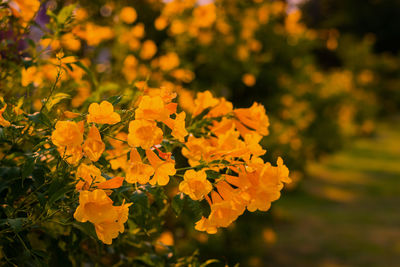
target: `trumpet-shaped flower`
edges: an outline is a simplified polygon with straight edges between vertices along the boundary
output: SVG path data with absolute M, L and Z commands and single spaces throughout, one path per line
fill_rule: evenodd
M 184 181 L 182 181 L 179 185 L 179 190 L 184 193 L 188 195 L 191 199 L 196 200 L 200 200 L 212 190 L 212 184 L 207 180 L 207 176 L 204 170 L 199 171 L 197 172 L 193 170 L 189 170 L 185 172 L 184 177 Z
M 83 163 L 78 167 L 76 174 L 76 178 L 78 182 L 76 185 L 76 190 L 89 190 L 90 187 L 99 183 L 106 181 L 107 180 L 103 177 L 102 177 L 100 169 L 99 169 L 93 165 L 87 165 Z
M 80 146 L 83 140 L 83 124 L 78 124 L 72 121 L 58 121 L 55 126 L 55 130 L 53 132 L 51 137 L 53 144 L 54 144 L 58 147 L 67 147 Z
M 140 155 L 136 149 L 137 148 L 132 148 L 131 152 L 130 153 L 130 159 L 127 165 L 126 170 L 126 181 L 129 183 L 134 183 L 138 182 L 141 184 L 146 184 L 150 179 L 150 178 L 154 173 L 154 169 L 151 165 L 145 164 L 143 163 L 141 158 Z
M 168 184 L 169 180 L 169 176 L 175 175 L 176 172 L 175 167 L 175 161 L 171 160 L 162 161 L 151 149 L 147 149 L 149 150 L 146 150 L 146 155 L 150 163 L 154 169 L 154 175 L 152 179 L 148 182 L 152 185 L 155 185 L 156 183 L 161 186 Z
M 162 130 L 158 128 L 156 122 L 152 121 L 144 120 L 134 120 L 129 123 L 129 127 L 128 142 L 130 146 L 137 147 L 141 147 L 144 149 L 148 149 L 153 145 L 161 143 L 163 135 Z
M 118 113 L 114 112 L 114 108 L 112 104 L 107 101 L 101 101 L 100 105 L 96 103 L 92 103 L 89 107 L 89 114 L 87 117 L 87 121 L 88 123 L 92 122 L 102 124 L 115 124 L 121 121 L 120 115 Z
M 102 140 L 101 137 L 100 133 L 96 126 L 93 125 L 90 129 L 89 132 L 88 136 L 86 140 L 83 145 L 83 150 L 85 153 L 89 158 L 91 160 L 95 162 L 100 158 L 105 149 L 105 145 Z

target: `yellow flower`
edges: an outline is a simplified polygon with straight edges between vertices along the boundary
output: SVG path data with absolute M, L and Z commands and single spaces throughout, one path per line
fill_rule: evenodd
M 159 96 L 150 96 L 147 95 L 143 96 L 140 102 L 138 107 L 135 112 L 135 119 L 155 120 L 160 121 L 167 119 L 169 114 L 166 111 L 163 99 Z
M 193 11 L 194 24 L 198 26 L 199 27 L 210 27 L 215 21 L 217 17 L 216 12 L 216 8 L 213 2 L 209 4 L 207 4 L 196 7 Z
M 100 158 L 105 149 L 105 145 L 102 141 L 100 133 L 96 126 L 93 125 L 90 129 L 86 140 L 83 145 L 83 150 L 89 159 L 95 162 Z
M 138 151 L 134 148 L 133 147 L 130 153 L 130 159 L 127 165 L 126 172 L 126 181 L 129 183 L 134 183 L 138 182 L 141 184 L 146 184 L 150 179 L 150 178 L 154 173 L 154 169 L 151 165 L 145 164 L 142 161 Z
M 129 207 L 132 203 L 124 204 L 120 206 L 112 206 L 116 213 L 116 217 L 110 217 L 103 221 L 95 224 L 96 233 L 99 239 L 104 243 L 109 245 L 112 244 L 112 239 L 116 238 L 119 233 L 124 233 L 124 223 L 127 221 L 129 212 Z
M 6 103 L 3 108 L 0 109 L 0 125 L 4 127 L 8 127 L 12 124 L 9 121 L 5 120 L 2 114 L 3 114 L 6 109 L 7 105 Z
M 255 102 L 250 108 L 242 108 L 234 110 L 234 112 L 239 121 L 246 126 L 256 131 L 260 134 L 264 136 L 268 135 L 269 133 L 268 129 L 269 125 L 269 120 L 266 114 L 264 106 Z
M 197 172 L 193 170 L 189 170 L 185 172 L 184 177 L 184 181 L 182 181 L 179 185 L 179 190 L 184 193 L 188 195 L 191 199 L 196 200 L 200 200 L 212 190 L 212 184 L 207 180 L 207 176 L 204 170 L 199 171 Z
M 128 144 L 133 147 L 142 147 L 143 149 L 147 149 L 151 147 L 156 144 L 158 144 L 162 142 L 163 133 L 161 129 L 157 127 L 157 123 L 153 121 L 143 120 L 134 120 L 129 123 Z
M 42 76 L 40 72 L 38 72 L 37 67 L 33 66 L 26 69 L 24 68 L 22 68 L 21 77 L 21 82 L 22 86 L 27 86 L 31 83 L 32 83 L 36 86 L 39 86 L 42 82 Z
M 21 18 L 23 26 L 27 24 L 27 22 L 31 20 L 39 9 L 40 5 L 40 1 L 38 0 L 14 0 L 10 2 L 10 6 L 14 16 L 20 18 Z
M 152 58 L 156 53 L 157 51 L 157 47 L 153 40 L 147 40 L 143 42 L 140 53 L 140 58 L 145 59 L 143 60 L 148 60 Z
M 182 150 L 182 155 L 186 157 L 188 160 L 190 165 L 193 166 L 197 165 L 200 160 L 202 159 L 207 161 L 210 157 L 211 153 L 213 149 L 205 138 L 201 137 L 202 138 L 197 138 L 192 135 L 189 135 L 188 140 L 185 144 L 185 146 Z
M 251 87 L 255 85 L 256 81 L 256 79 L 254 75 L 252 74 L 247 73 L 242 76 L 242 81 L 246 86 Z
M 61 42 L 62 46 L 69 50 L 74 51 L 78 51 L 81 47 L 81 41 L 73 34 L 69 32 L 61 36 Z
M 211 109 L 207 115 L 207 117 L 218 117 L 226 115 L 232 111 L 233 110 L 233 106 L 231 102 L 227 101 L 225 98 L 221 98 L 219 103 Z
M 113 207 L 113 202 L 107 195 L 103 190 L 97 189 L 93 191 L 81 191 L 79 198 L 79 205 L 74 214 L 75 219 L 80 222 L 84 222 L 88 221 L 96 224 L 116 218 L 118 216 L 117 212 Z
M 89 107 L 89 114 L 87 118 L 87 123 L 93 122 L 101 124 L 115 124 L 121 121 L 120 115 L 118 113 L 114 112 L 114 108 L 112 104 L 107 101 L 101 101 L 100 105 L 96 103 L 92 103 Z
M 179 58 L 177 54 L 173 52 L 171 52 L 165 55 L 161 56 L 160 55 L 159 61 L 160 69 L 164 71 L 169 71 L 179 66 L 180 62 Z
M 160 31 L 165 29 L 166 28 L 168 24 L 168 20 L 164 17 L 160 16 L 161 17 L 156 18 L 154 22 L 154 25 L 156 29 Z
M 78 163 L 82 157 L 83 156 L 82 147 L 81 145 L 76 145 L 78 146 L 68 146 L 58 147 L 57 149 L 62 158 L 68 163 L 72 165 L 74 165 Z
M 55 130 L 53 132 L 51 137 L 53 144 L 57 146 L 58 147 L 69 147 L 80 146 L 83 140 L 83 125 L 82 123 L 78 125 L 78 124 L 72 121 L 58 121 L 55 126 Z
M 219 100 L 213 97 L 210 91 L 204 91 L 206 92 L 201 92 L 197 93 L 197 96 L 195 100 L 194 99 L 195 108 L 194 106 L 193 116 L 196 116 L 200 114 L 203 110 L 207 108 L 216 106 L 219 102 Z
M 164 161 L 159 158 L 151 149 L 147 149 L 146 151 L 146 155 L 155 172 L 153 178 L 148 182 L 152 185 L 155 185 L 156 183 L 161 186 L 168 184 L 169 180 L 169 176 L 175 175 L 176 172 L 175 167 L 175 161 L 171 160 Z
M 120 13 L 120 17 L 122 21 L 128 24 L 132 24 L 137 18 L 137 14 L 136 10 L 132 7 L 123 7 Z
M 171 135 L 180 141 L 180 142 L 184 142 L 186 140 L 184 139 L 188 134 L 188 133 L 185 127 L 185 122 L 186 114 L 183 110 L 181 113 L 177 114 L 175 119 L 168 118 L 167 120 L 164 120 L 164 122 L 172 131 Z
M 101 172 L 98 168 L 93 165 L 87 165 L 82 163 L 78 168 L 76 174 L 76 180 L 77 178 L 78 182 L 76 185 L 76 190 L 80 191 L 81 190 L 89 190 L 90 187 L 98 183 L 100 183 L 106 181 L 106 179 L 105 178 L 101 176 Z

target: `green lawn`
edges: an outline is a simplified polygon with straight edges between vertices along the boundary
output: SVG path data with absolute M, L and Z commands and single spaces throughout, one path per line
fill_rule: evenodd
M 273 211 L 277 218 L 274 223 L 277 238 L 275 244 L 266 248 L 263 266 L 317 266 L 326 267 L 349 266 L 400 266 L 400 122 L 393 122 L 380 125 L 376 137 L 359 139 L 351 143 L 344 151 L 323 159 L 321 163 L 309 165 L 309 177 L 305 178 L 296 192 L 284 193 L 279 201 L 275 202 Z

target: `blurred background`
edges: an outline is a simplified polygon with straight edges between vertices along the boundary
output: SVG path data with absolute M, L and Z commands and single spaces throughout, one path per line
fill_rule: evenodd
M 50 57 L 38 52 L 39 48 L 57 52 L 61 47 L 65 54 L 78 56 L 91 74 L 89 78 L 79 69 L 73 68 L 61 84 L 72 98 L 68 104 L 77 112 L 87 110 L 89 103 L 120 94 L 122 107 L 134 93 L 135 82 L 147 80 L 149 87 L 167 86 L 179 91 L 182 108 L 191 111 L 194 92 L 210 90 L 216 95 L 232 101 L 235 107 L 248 107 L 255 101 L 264 105 L 270 120 L 270 134 L 261 141 L 268 151 L 264 159 L 275 163 L 278 156 L 282 156 L 293 180 L 268 213 L 245 213 L 231 226 L 213 235 L 195 232 L 190 214 L 176 218 L 169 214 L 157 239 L 175 247 L 177 255 L 191 255 L 196 249 L 203 260 L 215 258 L 230 266 L 305 266 L 337 267 L 342 266 L 400 266 L 400 260 L 400 53 L 400 0 L 299 0 L 285 1 L 263 0 L 196 0 L 74 1 L 42 1 L 33 26 L 27 35 L 33 42 L 21 42 L 16 31 L 1 31 L 1 43 L 2 69 L 12 68 L 15 62 L 23 63 L 28 71 L 14 75 L 22 83 L 30 86 L 33 100 L 46 96 L 45 89 L 54 79 L 45 62 Z M 72 19 L 58 15 L 68 4 L 74 4 Z M 34 48 L 21 57 L 9 51 L 18 51 L 30 45 Z M 18 88 L 2 92 L 5 97 L 18 95 Z M 36 110 L 40 109 L 40 100 L 31 104 Z

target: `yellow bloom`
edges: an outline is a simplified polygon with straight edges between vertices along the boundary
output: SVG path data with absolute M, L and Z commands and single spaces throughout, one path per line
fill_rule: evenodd
M 152 185 L 155 185 L 156 183 L 161 186 L 168 184 L 169 180 L 169 176 L 175 175 L 176 172 L 175 167 L 175 161 L 171 160 L 164 161 L 159 158 L 151 149 L 147 149 L 146 151 L 146 155 L 155 172 L 153 178 L 148 182 Z
M 180 142 L 184 142 L 186 140 L 184 139 L 188 134 L 188 133 L 185 127 L 185 122 L 186 114 L 183 110 L 181 113 L 177 114 L 175 119 L 168 118 L 167 120 L 164 120 L 164 122 L 172 131 L 171 135 L 180 141 Z
M 177 54 L 173 52 L 171 52 L 165 55 L 161 56 L 160 55 L 159 61 L 160 69 L 164 71 L 169 71 L 179 66 L 180 62 L 179 58 Z
M 149 60 L 150 59 L 155 55 L 157 51 L 157 47 L 153 40 L 147 40 L 143 42 L 140 53 L 140 58 L 145 60 Z
M 77 178 L 78 182 L 76 185 L 76 190 L 80 191 L 81 190 L 89 190 L 89 186 L 90 187 L 98 183 L 100 183 L 106 181 L 106 179 L 105 178 L 101 176 L 101 172 L 98 168 L 93 165 L 87 165 L 82 163 L 78 168 L 76 174 L 76 180 Z
M 188 140 L 185 144 L 185 147 L 182 148 L 182 153 L 188 160 L 190 165 L 193 166 L 197 165 L 200 160 L 202 159 L 206 161 L 211 158 L 210 157 L 211 153 L 213 149 L 205 138 L 201 137 L 202 138 L 197 138 L 192 135 L 189 135 Z
M 185 172 L 184 177 L 184 181 L 182 181 L 179 185 L 179 190 L 184 193 L 188 195 L 191 199 L 196 200 L 200 200 L 212 190 L 212 184 L 207 180 L 207 176 L 204 170 L 199 171 L 197 172 L 193 170 L 189 170 Z
M 105 149 L 105 145 L 102 140 L 101 137 L 100 133 L 96 126 L 93 125 L 90 129 L 86 140 L 83 145 L 83 150 L 88 158 L 94 162 L 96 161 L 100 158 Z
M 132 203 L 124 204 L 120 206 L 112 206 L 116 213 L 116 217 L 110 217 L 103 221 L 95 224 L 96 233 L 99 239 L 104 243 L 109 245 L 112 244 L 112 239 L 116 238 L 119 233 L 124 233 L 124 223 L 127 221 L 129 212 L 129 207 Z
M 117 212 L 113 207 L 113 202 L 107 195 L 103 190 L 97 189 L 93 191 L 81 191 L 79 198 L 79 205 L 74 214 L 75 219 L 80 222 L 84 222 L 88 221 L 96 224 L 116 218 L 118 216 Z
M 216 8 L 213 2 L 208 4 L 202 5 L 197 7 L 193 10 L 193 14 L 194 24 L 198 26 L 199 27 L 210 27 L 215 21 L 217 17 L 216 12 Z
M 166 112 L 164 102 L 161 96 L 150 96 L 147 95 L 143 96 L 140 102 L 138 107 L 135 112 L 135 119 L 155 120 L 160 121 L 167 119 L 169 114 Z
M 134 120 L 129 123 L 128 144 L 133 147 L 142 147 L 143 149 L 147 149 L 151 147 L 156 144 L 158 144 L 162 142 L 163 133 L 161 129 L 157 127 L 157 123 L 153 121 L 143 120 Z
M 206 92 L 201 92 L 197 93 L 197 96 L 195 100 L 194 99 L 195 108 L 194 106 L 193 116 L 196 116 L 200 114 L 203 110 L 207 108 L 216 106 L 219 102 L 219 100 L 213 97 L 210 91 L 204 91 Z
M 39 86 L 42 82 L 42 77 L 41 73 L 37 70 L 37 67 L 33 66 L 26 69 L 24 68 L 22 68 L 21 77 L 21 82 L 22 86 L 27 86 L 31 83 L 32 83 L 36 86 Z
M 81 47 L 81 42 L 74 34 L 70 33 L 67 33 L 63 35 L 62 34 L 61 41 L 62 46 L 69 50 L 74 51 L 78 51 Z
M 22 25 L 26 25 L 28 21 L 29 21 L 34 17 L 40 6 L 40 1 L 38 0 L 14 0 L 10 2 L 10 6 L 14 16 L 22 19 Z
M 7 105 L 6 103 L 3 108 L 0 109 L 0 125 L 4 127 L 8 127 L 12 124 L 9 121 L 5 120 L 2 114 L 3 114 L 6 109 Z
M 233 110 L 233 106 L 231 102 L 227 101 L 225 98 L 221 98 L 219 103 L 211 109 L 207 115 L 207 117 L 218 117 L 226 115 L 232 111 Z
M 264 136 L 268 135 L 269 133 L 268 129 L 269 125 L 269 120 L 266 114 L 264 106 L 255 102 L 250 108 L 245 108 L 235 109 L 234 112 L 239 121 L 246 126 L 256 131 L 260 134 Z
M 83 156 L 82 147 L 81 145 L 77 145 L 75 146 L 68 146 L 58 147 L 57 149 L 63 159 L 68 163 L 72 165 L 74 165 L 78 163 L 82 157 Z
M 120 115 L 118 113 L 114 112 L 114 108 L 112 104 L 107 101 L 101 101 L 100 105 L 96 103 L 92 103 L 89 107 L 89 114 L 87 118 L 87 123 L 93 122 L 101 124 L 115 124 L 121 121 Z
M 136 10 L 132 7 L 123 7 L 120 13 L 120 17 L 122 21 L 128 24 L 132 24 L 137 18 L 137 14 Z
M 146 184 L 150 179 L 150 178 L 154 173 L 154 169 L 151 165 L 145 164 L 142 161 L 138 151 L 134 148 L 133 147 L 130 153 L 130 159 L 127 166 L 126 171 L 126 181 L 129 183 L 134 183 L 138 182 L 141 184 Z
M 53 144 L 57 146 L 58 147 L 67 147 L 80 146 L 83 140 L 83 125 L 82 123 L 78 125 L 78 124 L 72 121 L 58 121 L 55 126 L 55 130 L 53 132 L 51 137 Z
M 168 24 L 168 20 L 164 17 L 160 16 L 161 17 L 156 18 L 154 22 L 154 25 L 156 29 L 160 31 L 165 29 L 166 28 Z
M 252 74 L 247 73 L 242 76 L 242 81 L 246 86 L 251 87 L 255 85 L 256 81 L 256 79 L 254 75 Z

